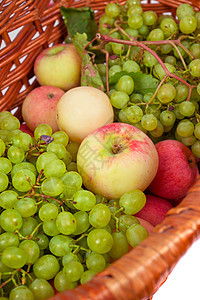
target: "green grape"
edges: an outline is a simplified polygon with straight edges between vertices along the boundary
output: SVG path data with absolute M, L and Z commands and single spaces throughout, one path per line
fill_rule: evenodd
M 129 102 L 129 98 L 128 94 L 122 91 L 117 91 L 115 92 L 114 92 L 111 96 L 110 100 L 112 105 L 116 108 L 121 109 L 127 106 L 128 100 Z
M 149 132 L 151 136 L 156 137 L 161 137 L 163 135 L 164 131 L 164 127 L 160 121 L 158 119 L 157 124 L 157 126 L 154 130 L 150 131 Z
M 178 123 L 178 124 L 176 129 L 178 134 L 182 137 L 188 137 L 192 135 L 194 131 L 194 125 L 190 120 L 186 119 L 183 120 Z
M 63 176 L 66 171 L 66 166 L 64 162 L 60 159 L 55 159 L 50 162 L 46 164 L 45 163 L 44 170 L 44 174 L 46 178 L 52 177 L 59 177 L 59 178 Z
M 114 3 L 108 3 L 105 8 L 105 12 L 107 16 L 111 18 L 115 18 L 119 15 L 120 11 L 120 9 L 118 5 Z
M 194 131 L 194 136 L 198 139 L 200 140 L 200 123 L 196 123 L 198 124 L 195 124 Z
M 130 215 L 136 214 L 139 211 L 143 208 L 146 202 L 146 198 L 145 194 L 141 191 L 137 189 L 136 189 L 122 195 L 119 200 L 119 205 L 124 208 L 124 213 Z
M 113 53 L 117 55 L 122 55 L 124 53 L 125 49 L 125 45 L 120 43 L 111 42 L 111 45 Z
M 113 245 L 113 238 L 111 234 L 107 231 L 103 229 L 99 228 L 101 229 L 94 229 L 90 231 L 87 237 L 87 239 L 88 247 L 93 251 L 97 253 L 102 254 L 108 253 L 111 249 Z
M 14 205 L 18 200 L 18 195 L 15 191 L 9 190 L 7 190 L 0 193 L 0 206 L 5 209 L 9 209 L 14 207 Z
M 0 114 L 0 124 L 1 122 L 4 118 L 13 116 L 11 112 L 9 111 L 1 111 Z
M 157 126 L 157 118 L 152 114 L 147 114 L 143 115 L 143 116 L 141 120 L 141 123 L 143 128 L 149 131 L 150 130 L 154 130 Z
M 196 43 L 192 44 L 189 48 L 189 50 L 196 58 L 200 58 L 200 44 L 199 43 Z
M 102 76 L 105 76 L 106 74 L 106 65 L 102 63 L 98 63 L 100 64 L 97 64 L 99 74 Z
M 165 72 L 162 66 L 160 65 L 162 64 L 156 64 L 154 69 L 153 72 L 154 76 L 158 78 L 160 80 L 162 80 L 164 78 L 165 74 Z M 164 63 L 169 72 L 174 73 L 176 69 L 175 68 L 174 66 L 168 63 Z
M 27 286 L 23 285 L 20 285 L 16 287 L 11 290 L 9 297 L 10 300 L 14 300 L 18 299 L 23 300 L 33 300 L 35 299 L 33 294 L 32 292 Z
M 8 158 L 4 157 L 0 157 L 0 172 L 5 174 L 9 174 L 12 168 L 12 164 L 10 160 Z
M 198 139 L 191 147 L 191 149 L 194 155 L 198 158 L 200 158 L 200 142 Z
M 73 233 L 73 235 L 78 235 L 83 233 L 86 232 L 90 225 L 88 213 L 87 215 L 87 212 L 83 211 L 79 211 L 75 213 L 74 216 L 76 220 L 77 225 L 76 229 Z
M 22 132 L 13 137 L 13 144 L 14 146 L 22 148 L 25 152 L 29 150 L 30 150 L 31 147 L 33 143 L 33 139 L 32 138 L 29 134 Z
M 92 209 L 89 214 L 89 221 L 91 225 L 95 228 L 101 228 L 106 226 L 109 222 L 111 218 L 111 214 L 110 210 L 107 205 L 100 203 L 98 204 L 96 204 Z
M 35 218 L 31 217 L 26 217 L 28 218 L 22 218 L 22 225 L 19 231 L 22 236 L 29 236 L 34 230 L 38 224 L 37 220 Z
M 195 110 L 195 106 L 194 103 L 193 103 L 190 101 L 184 101 L 180 103 L 179 107 L 179 111 L 183 116 L 190 117 L 194 114 Z
M 31 240 L 25 240 L 21 242 L 19 246 L 19 249 L 23 249 L 25 252 L 27 256 L 26 264 L 33 264 L 38 260 L 40 253 L 40 249 L 38 245 L 35 241 Z
M 160 117 L 160 122 L 161 122 L 163 126 L 173 126 L 174 123 L 176 119 L 176 118 L 175 114 L 171 111 L 165 110 L 161 112 Z
M 49 249 L 50 251 L 53 255 L 61 257 L 65 255 L 70 253 L 71 252 L 73 248 L 69 246 L 72 246 L 70 245 L 74 244 L 74 243 L 72 238 L 68 236 L 59 234 L 61 235 L 57 235 L 53 237 L 52 237 L 49 243 Z
M 175 21 L 174 19 L 170 18 L 166 18 L 165 20 L 164 18 L 160 24 L 160 27 L 164 34 L 165 38 L 168 38 L 172 36 L 173 35 L 178 33 L 178 26 Z
M 148 109 L 147 107 L 148 113 L 152 114 L 157 118 L 159 118 L 161 112 L 159 108 L 158 110 L 158 106 L 154 104 L 149 104 Z
M 19 243 L 19 239 L 17 235 L 13 232 L 5 232 L 0 235 L 0 252 L 2 253 L 6 248 L 14 246 L 12 247 L 18 247 Z
M 123 214 L 120 216 L 119 217 L 119 230 L 125 234 L 126 231 L 128 227 L 129 227 L 133 224 L 138 224 L 140 223 L 138 219 L 135 216 Z
M 57 217 L 58 213 L 58 209 L 57 206 L 51 203 L 48 203 L 44 204 L 44 205 L 40 207 L 38 215 L 39 215 L 39 218 L 43 221 L 48 221 L 53 220 Z
M 57 156 L 53 153 L 49 152 L 45 152 L 43 153 L 37 158 L 36 165 L 37 170 L 40 174 L 41 170 L 44 170 L 45 165 L 49 163 L 50 163 L 55 160 L 57 161 Z
M 77 165 L 77 163 L 76 163 L 72 161 L 72 162 L 67 165 L 67 167 L 66 167 L 68 172 L 73 171 L 78 172 Z
M 142 15 L 143 11 L 143 9 L 141 5 L 133 5 L 128 9 L 127 14 L 128 18 L 129 17 L 135 14 L 135 13 L 141 15 Z
M 127 72 L 129 73 L 131 72 L 136 73 L 140 71 L 140 67 L 136 62 L 131 60 L 128 60 L 124 62 L 122 68 L 122 70 Z
M 133 123 L 133 124 L 138 122 L 142 119 L 143 115 L 143 111 L 142 110 L 139 106 L 135 105 L 133 105 L 129 107 L 128 106 L 125 113 L 126 115 L 127 120 L 132 123 Z
M 133 93 L 130 98 L 130 102 L 135 103 L 142 103 L 143 101 L 143 95 L 138 93 Z
M 11 177 L 13 177 L 17 171 L 25 169 L 27 169 L 31 171 L 36 175 L 37 175 L 37 172 L 35 167 L 32 163 L 26 161 L 13 165 L 11 172 Z
M 64 145 L 66 147 L 69 141 L 69 138 L 66 132 L 62 131 L 56 131 L 58 132 L 54 132 L 52 135 L 52 137 L 56 143 L 60 143 Z
M 115 19 L 110 17 L 105 14 L 103 15 L 99 18 L 99 25 L 108 24 L 112 26 L 113 24 L 114 26 L 114 23 Z
M 187 15 L 182 18 L 181 19 L 179 24 L 179 28 L 182 33 L 186 34 L 190 34 L 194 32 L 196 30 L 197 26 L 197 18 L 196 20 L 195 16 Z
M 181 19 L 185 16 L 190 15 L 194 16 L 195 13 L 193 8 L 190 4 L 186 3 L 183 3 L 179 5 L 176 10 L 176 14 L 179 20 Z
M 68 144 L 66 148 L 67 150 L 68 151 L 69 151 L 72 156 L 72 161 L 75 162 L 76 162 L 77 158 L 77 153 L 80 146 L 80 144 L 75 142 L 72 142 Z
M 7 156 L 10 161 L 15 164 L 20 163 L 24 160 L 24 150 L 16 146 L 12 146 L 8 149 L 7 154 Z
M 47 146 L 47 152 L 53 153 L 58 157 L 56 158 L 62 159 L 66 153 L 67 150 L 66 150 L 65 146 L 61 143 L 53 141 L 54 142 L 49 143 Z
M 52 127 L 51 129 L 50 125 L 46 124 L 40 124 L 35 128 L 34 133 L 34 137 L 37 142 L 43 134 L 44 135 L 51 136 L 52 134 Z
M 66 152 L 63 158 L 62 159 L 62 160 L 65 164 L 66 166 L 70 163 L 72 162 L 72 156 L 69 151 L 66 150 Z
M 73 187 L 78 190 L 79 189 L 81 188 L 82 184 L 82 178 L 79 173 L 74 171 L 71 171 L 66 173 L 61 177 L 63 178 L 61 178 L 65 186 L 68 186 Z
M 178 106 L 174 106 L 173 113 L 174 113 L 177 120 L 181 120 L 185 118 L 186 117 L 182 115 L 179 111 L 179 106 L 177 105 Z
M 164 35 L 163 31 L 159 28 L 158 28 L 151 30 L 147 38 L 147 40 L 154 41 L 160 41 L 164 40 Z
M 196 141 L 197 140 L 195 136 L 194 135 L 190 135 L 192 136 L 186 137 L 181 139 L 181 141 L 184 145 L 188 146 L 188 147 L 193 145 Z
M 196 77 L 200 77 L 200 59 L 194 59 L 194 60 L 190 62 L 189 67 L 190 72 L 192 76 Z
M 141 55 L 141 49 L 140 48 L 136 46 L 132 46 L 131 48 L 130 55 L 130 59 L 135 60 L 139 59 Z
M 41 251 L 42 250 L 47 249 L 47 248 L 49 244 L 49 240 L 47 236 L 43 233 L 37 233 L 39 234 L 35 235 L 35 241 L 38 245 Z
M 53 176 L 44 180 L 41 185 L 41 189 L 43 194 L 53 197 L 55 197 L 59 195 L 63 192 L 64 188 L 64 185 L 61 179 L 57 177 L 53 177 Z
M 62 258 L 62 265 L 64 266 L 70 262 L 71 261 L 80 261 L 79 256 L 76 254 L 71 252 L 67 254 L 65 254 Z
M 77 286 L 77 282 L 72 282 L 71 280 L 67 279 L 63 271 L 61 271 L 57 273 L 54 279 L 54 286 L 57 291 L 61 293 L 67 290 L 69 290 L 73 289 Z
M 12 178 L 12 183 L 14 187 L 17 191 L 23 192 L 27 192 L 27 191 L 31 190 L 32 186 L 34 185 L 36 181 L 36 177 L 34 173 L 31 171 L 27 169 L 23 169 L 18 171 L 17 171 Z
M 49 280 L 55 277 L 55 275 L 59 272 L 60 268 L 59 263 L 56 257 L 50 254 L 47 254 L 40 257 L 39 258 L 34 264 L 33 267 L 33 271 L 36 276 L 36 277 L 44 279 Z
M 138 37 L 139 33 L 137 29 L 132 29 L 134 28 L 127 27 L 125 30 L 125 32 L 129 35 L 129 39 L 126 35 L 123 36 L 124 40 L 129 40 L 131 36 L 132 37 Z
M 13 142 L 13 138 L 21 132 L 21 130 L 17 129 L 13 129 L 15 130 L 8 130 L 8 133 L 6 137 L 6 142 L 12 143 Z
M 95 271 L 91 270 L 87 270 L 81 275 L 80 282 L 82 284 L 83 284 L 91 280 L 96 273 Z
M 148 233 L 146 229 L 140 224 L 133 224 L 127 229 L 126 233 L 126 237 L 128 242 L 132 247 L 136 247 L 139 244 L 145 239 L 148 237 Z
M 1 258 L 0 259 L 0 265 L 1 279 L 5 280 L 9 279 L 11 272 L 13 272 L 13 269 L 6 266 L 2 263 Z M 1 299 L 4 300 L 4 298 L 2 299 L 0 296 L 0 300 Z M 7 297 L 6 299 L 8 299 Z
M 143 98 L 143 102 L 144 102 L 148 103 L 152 97 L 153 95 L 153 93 L 149 92 L 151 93 L 146 93 Z
M 6 231 L 12 232 L 16 231 L 16 230 L 21 228 L 22 224 L 22 218 L 18 211 L 17 211 L 13 209 L 7 209 L 2 212 L 0 217 L 1 227 Z
M 147 11 L 145 11 L 142 16 L 143 17 L 143 21 L 145 25 L 150 26 L 155 25 L 157 21 L 157 17 L 158 19 L 156 12 L 149 10 Z
M 179 84 L 175 87 L 176 89 L 176 95 L 174 100 L 178 103 L 182 102 L 183 101 L 187 98 L 189 89 L 186 85 L 179 83 L 181 84 Z
M 86 259 L 86 265 L 89 270 L 92 270 L 96 272 L 100 272 L 104 270 L 106 267 L 106 262 L 104 257 L 103 256 L 103 255 L 96 253 L 91 253 L 91 255 L 90 253 Z
M 30 217 L 35 214 L 37 210 L 37 206 L 35 200 L 31 198 L 27 197 L 26 197 L 18 200 L 14 205 L 14 209 L 19 212 L 22 217 Z
M 56 219 L 56 225 L 58 229 L 61 233 L 65 235 L 69 235 L 76 231 L 76 227 L 77 229 L 76 219 L 72 213 L 65 211 L 59 213 Z
M 163 84 L 160 88 L 157 94 L 157 97 L 161 103 L 166 104 L 167 104 L 172 101 L 175 97 L 176 95 L 176 91 L 175 87 L 171 84 L 169 83 L 165 83 L 167 84 Z
M 3 118 L 0 123 L 0 129 L 4 129 L 11 130 L 19 129 L 20 127 L 20 122 L 17 117 L 13 116 L 8 116 L 4 118 Z
M 139 0 L 127 0 L 126 3 L 127 6 L 130 7 L 136 5 L 141 5 L 141 1 Z
M 164 62 L 167 63 L 168 63 L 175 66 L 177 62 L 175 57 L 171 55 L 170 55 L 166 56 L 166 57 Z
M 197 20 L 197 29 L 200 29 L 200 11 L 199 11 L 195 13 L 195 17 Z
M 113 234 L 112 232 L 113 241 L 113 245 L 109 253 L 110 256 L 114 259 L 119 259 L 121 257 L 129 251 L 129 247 L 127 239 L 124 233 L 122 232 L 114 232 Z
M 46 235 L 51 236 L 55 236 L 59 234 L 60 234 L 60 232 L 56 224 L 56 220 L 50 220 L 52 221 L 47 221 L 43 222 L 43 230 Z
M 143 62 L 145 66 L 151 68 L 157 64 L 158 64 L 158 62 L 156 58 L 149 52 L 148 51 L 144 51 L 143 56 Z
M 160 49 L 163 54 L 169 54 L 172 50 L 173 49 L 172 45 L 168 44 L 162 44 L 161 46 L 160 44 Z M 171 63 L 169 62 L 165 61 L 167 62 L 165 63 Z
M 75 208 L 82 211 L 89 211 L 94 207 L 96 203 L 96 199 L 95 195 L 91 192 L 87 190 L 79 190 L 81 191 L 77 191 L 74 195 L 74 199 L 73 203 Z
M 5 150 L 5 145 L 4 141 L 0 138 L 0 156 L 2 156 L 4 154 Z
M 148 36 L 149 32 L 149 27 L 147 25 L 143 24 L 138 30 L 138 33 L 143 37 L 144 37 L 145 40 L 147 36 Z
M 122 62 L 121 61 L 120 57 L 116 55 L 111 55 L 108 60 L 108 65 L 110 69 L 116 65 L 120 67 Z M 111 76 L 113 71 L 114 74 L 113 75 L 115 74 L 115 69 L 117 74 L 118 71 L 119 73 L 118 69 L 119 71 L 119 68 L 114 68 L 112 72 L 111 70 L 111 74 L 108 76 Z M 113 51 L 112 50 L 111 44 L 110 46 L 111 48 L 109 52 Z M 109 46 L 109 43 L 108 44 Z M 120 69 L 121 71 L 121 68 Z
M 122 75 L 124 76 L 121 76 L 117 83 L 117 90 L 125 93 L 129 95 L 132 94 L 132 93 L 134 89 L 134 82 L 131 76 L 127 75 Z
M 131 15 L 128 19 L 128 26 L 133 29 L 139 29 L 143 24 L 143 20 L 142 16 L 137 13 L 135 13 Z
M 26 252 L 22 249 L 19 248 L 15 246 L 11 246 L 3 250 L 1 260 L 2 258 L 2 263 L 8 267 L 15 269 L 17 269 L 21 268 L 25 265 L 27 260 L 27 256 Z
M 126 115 L 126 110 L 129 108 L 127 107 L 124 108 L 119 111 L 119 115 L 118 116 L 120 121 L 124 123 L 129 123 L 129 122 Z
M 84 271 L 83 265 L 80 262 L 76 261 L 72 261 L 70 262 L 66 265 L 64 266 L 63 270 L 64 276 L 65 274 L 66 279 L 70 280 L 71 282 L 75 282 L 79 280 Z
M 185 58 L 189 55 L 184 51 L 186 50 L 184 50 L 179 46 L 177 46 L 177 47 L 180 53 L 179 55 L 179 53 L 178 53 L 176 49 L 174 49 L 174 56 L 179 59 L 180 59 L 180 55 L 181 53 L 181 56 L 184 58 Z M 190 43 L 186 40 L 181 43 L 185 46 L 185 47 L 189 49 Z
M 29 288 L 32 292 L 34 296 L 34 299 L 41 300 L 48 299 L 54 295 L 54 291 L 52 285 L 46 280 L 42 278 L 36 278 L 29 286 Z M 28 300 L 27 298 L 26 300 Z

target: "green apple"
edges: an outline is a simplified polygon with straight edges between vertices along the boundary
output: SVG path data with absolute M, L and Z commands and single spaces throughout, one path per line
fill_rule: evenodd
M 78 52 L 73 44 L 58 44 L 44 50 L 39 54 L 34 63 L 34 73 L 36 78 L 40 85 L 49 85 L 57 87 L 62 89 L 66 91 L 72 88 L 80 85 L 81 67 L 81 58 Z
M 78 170 L 83 179 L 83 183 L 87 189 L 97 194 L 101 194 L 108 198 L 120 198 L 125 193 L 135 189 L 139 189 L 143 191 L 147 188 L 154 178 L 158 169 L 158 156 L 157 151 L 153 143 L 147 135 L 137 128 L 131 125 L 123 123 L 111 123 L 96 130 L 89 134 L 82 142 L 79 148 L 77 156 L 77 164 Z

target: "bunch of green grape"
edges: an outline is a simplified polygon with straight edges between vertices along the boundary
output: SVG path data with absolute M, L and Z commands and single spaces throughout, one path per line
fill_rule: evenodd
M 126 193 L 119 199 L 106 199 L 101 195 L 97 195 L 84 188 L 81 177 L 77 170 L 76 161 L 79 144 L 70 142 L 66 132 L 58 131 L 53 134 L 50 125 L 44 124 L 38 125 L 34 132 L 34 137 L 21 131 L 19 120 L 8 111 L 0 112 L 0 248 L 0 299 L 36 299 L 46 299 L 54 295 L 55 291 L 60 292 L 73 288 L 88 281 L 97 273 L 104 270 L 112 261 L 119 258 L 130 250 L 130 246 L 135 247 L 148 236 L 148 232 L 134 215 L 143 208 L 146 202 L 146 196 L 142 191 L 136 190 Z
M 107 62 L 98 62 L 98 70 L 106 87 L 106 67 L 108 64 L 109 92 L 110 99 L 115 111 L 115 120 L 133 125 L 145 132 L 155 143 L 165 139 L 177 139 L 189 147 L 197 158 L 200 158 L 200 127 L 199 123 L 200 119 L 199 112 L 200 90 L 200 11 L 195 11 L 191 5 L 185 3 L 180 5 L 176 11 L 176 18 L 169 14 L 163 15 L 157 15 L 157 13 L 151 10 L 144 11 L 139 0 L 127 0 L 125 7 L 114 3 L 109 3 L 105 8 L 105 14 L 99 18 L 99 30 L 100 34 L 116 39 L 107 43 L 104 50 L 109 51 L 109 58 Z M 146 89 L 145 84 L 143 89 L 139 88 L 135 79 L 141 74 L 148 76 L 152 79 L 157 80 L 159 89 Z M 168 76 L 163 80 L 165 72 L 162 66 L 158 61 L 158 57 L 162 60 L 168 71 L 176 76 L 176 78 Z M 149 47 L 150 51 L 136 45 L 127 45 L 127 40 L 140 42 Z M 178 39 L 182 46 L 182 48 L 179 43 L 174 45 L 173 41 Z M 116 42 L 119 38 L 122 42 Z

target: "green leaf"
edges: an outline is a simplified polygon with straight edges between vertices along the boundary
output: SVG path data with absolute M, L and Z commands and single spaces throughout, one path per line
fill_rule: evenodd
M 154 93 L 159 84 L 159 80 L 153 77 L 152 75 L 148 74 L 143 74 L 142 72 L 130 73 L 123 71 L 116 73 L 115 75 L 108 79 L 110 84 L 114 84 L 118 82 L 119 78 L 124 75 L 128 75 L 131 76 L 134 81 L 134 93 L 139 93 L 144 95 L 147 93 Z
M 72 42 L 74 44 L 82 59 L 82 66 L 81 81 L 81 85 L 84 86 L 91 86 L 99 89 L 103 91 L 105 90 L 103 83 L 96 64 L 93 64 L 93 62 L 92 58 L 93 54 L 91 52 L 91 56 L 87 51 L 84 51 L 84 47 L 88 44 L 87 36 L 85 33 L 81 34 L 78 33 L 73 37 Z
M 60 11 L 64 18 L 65 24 L 67 28 L 68 34 L 70 35 L 71 39 L 77 32 L 82 33 L 86 33 L 88 38 L 88 40 L 92 40 L 95 36 L 97 29 L 97 25 L 95 21 L 94 15 L 94 11 L 89 7 L 77 8 L 78 9 L 70 8 L 66 8 L 63 6 L 61 6 Z

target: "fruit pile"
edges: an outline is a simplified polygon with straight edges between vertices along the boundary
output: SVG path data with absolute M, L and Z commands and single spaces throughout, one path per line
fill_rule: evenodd
M 189 4 L 181 4 L 177 10 L 178 22 L 169 15 L 158 16 L 154 11 L 143 11 L 139 0 L 127 0 L 125 7 L 110 2 L 105 8 L 105 13 L 99 20 L 99 32 L 92 42 L 87 40 L 90 35 L 75 33 L 70 39 L 74 44 L 56 45 L 42 52 L 35 61 L 34 70 L 39 87 L 31 91 L 24 101 L 22 107 L 22 116 L 26 124 L 21 123 L 10 111 L 0 111 L 0 275 L 0 299 L 42 300 L 86 282 L 99 272 L 103 271 L 108 265 L 121 257 L 145 239 L 154 227 L 164 219 L 168 210 L 180 202 L 199 175 L 197 160 L 200 156 L 200 128 L 199 124 L 200 76 L 200 12 L 195 12 Z M 52 69 L 60 71 L 52 73 Z

